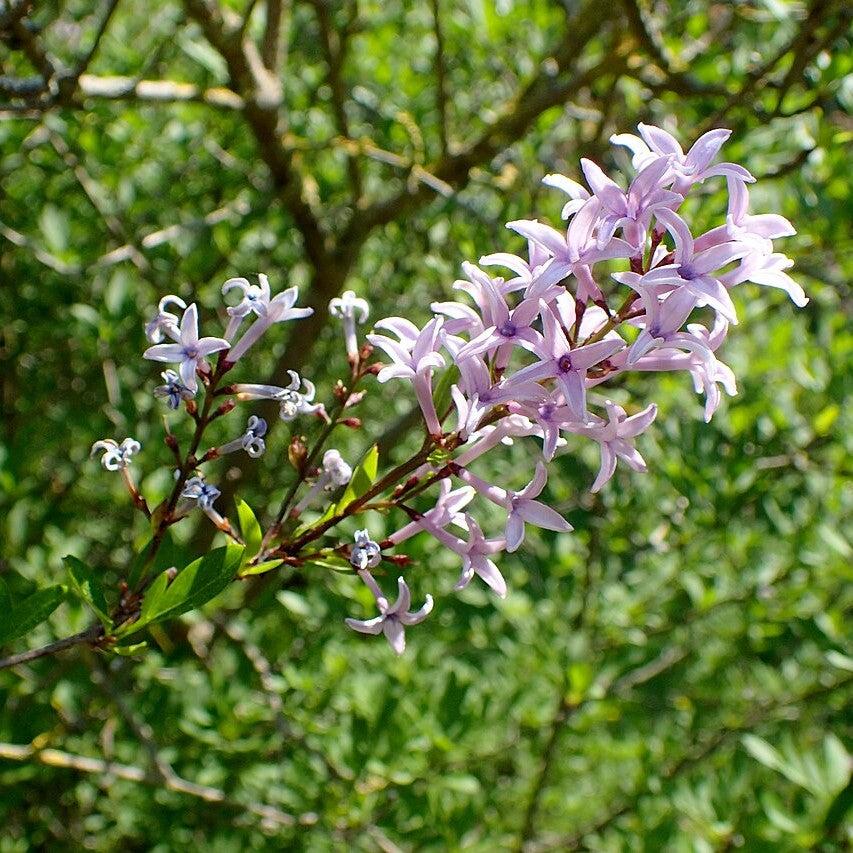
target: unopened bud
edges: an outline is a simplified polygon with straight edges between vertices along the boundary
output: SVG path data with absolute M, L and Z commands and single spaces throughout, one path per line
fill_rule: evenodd
M 164 441 L 167 447 L 174 451 L 178 451 L 179 447 L 177 438 L 171 433 L 167 433 L 164 438 Z
M 345 407 L 346 408 L 352 407 L 360 403 L 363 399 L 366 393 L 365 391 L 359 391 L 351 394 L 346 402 Z
M 188 413 L 192 416 L 196 415 L 198 410 L 198 406 L 194 400 L 187 400 L 186 403 L 186 409 Z
M 380 362 L 377 362 L 370 365 L 366 368 L 365 373 L 371 375 L 377 375 L 383 369 L 384 365 Z
M 348 390 L 341 380 L 337 380 L 333 389 L 333 394 L 338 401 L 343 402 L 347 399 Z
M 372 354 L 374 350 L 373 346 L 369 343 L 365 343 L 361 348 L 359 352 L 359 357 L 362 362 L 366 361 Z
M 392 555 L 383 555 L 385 560 L 397 566 L 406 566 L 412 563 L 412 558 L 404 554 L 396 554 Z
M 303 437 L 296 435 L 291 440 L 288 449 L 288 458 L 291 465 L 299 472 L 301 472 L 307 455 L 307 448 Z
M 361 427 L 362 423 L 361 419 L 354 417 L 350 417 L 342 419 L 338 422 L 343 425 L 353 429 L 357 429 Z
M 234 409 L 236 405 L 234 399 L 229 399 L 218 407 L 211 416 L 210 420 L 214 420 L 228 413 Z
M 211 461 L 219 457 L 219 449 L 214 447 L 209 449 L 202 457 L 200 460 L 200 463 Z

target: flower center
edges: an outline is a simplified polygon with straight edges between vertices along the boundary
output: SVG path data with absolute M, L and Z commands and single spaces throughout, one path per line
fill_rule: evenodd
M 691 280 L 695 279 L 698 275 L 694 268 L 689 263 L 679 266 L 677 272 L 683 279 L 687 280 Z
M 557 364 L 558 370 L 562 373 L 570 372 L 573 368 L 572 361 L 570 355 L 566 354 L 558 359 Z
M 498 333 L 502 336 L 508 338 L 514 337 L 517 333 L 517 327 L 509 319 L 498 329 Z
M 198 358 L 199 354 L 197 347 L 186 347 L 183 352 L 186 359 L 189 360 L 194 360 Z

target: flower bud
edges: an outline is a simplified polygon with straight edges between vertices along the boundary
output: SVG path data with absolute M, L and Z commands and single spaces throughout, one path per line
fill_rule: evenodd
M 307 447 L 303 436 L 294 435 L 291 440 L 288 449 L 288 458 L 290 463 L 298 473 L 302 471 L 307 455 Z

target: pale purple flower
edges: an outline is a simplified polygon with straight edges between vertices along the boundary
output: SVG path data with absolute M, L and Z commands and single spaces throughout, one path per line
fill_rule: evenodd
M 219 528 L 224 528 L 224 519 L 213 505 L 222 493 L 216 486 L 206 483 L 202 476 L 195 476 L 187 479 L 180 497 L 195 501 L 197 505 L 211 520 Z
M 474 498 L 475 490 L 467 485 L 454 490 L 449 479 L 444 477 L 439 484 L 439 492 L 434 507 L 421 516 L 436 527 L 443 528 L 455 521 L 462 510 Z M 387 541 L 397 545 L 424 530 L 424 526 L 418 521 L 412 521 L 389 536 Z
M 629 134 L 613 135 L 610 140 L 613 144 L 626 146 L 633 153 L 633 166 L 641 171 L 662 157 L 670 157 L 672 169 L 676 177 L 672 190 L 682 195 L 688 191 L 693 184 L 715 176 L 734 176 L 743 181 L 754 182 L 754 178 L 744 167 L 731 163 L 712 164 L 722 146 L 732 133 L 729 129 L 712 129 L 698 138 L 686 155 L 674 136 L 660 128 L 642 123 L 638 125 L 640 137 Z
M 548 174 L 541 181 L 547 186 L 561 190 L 569 196 L 569 200 L 564 206 L 561 212 L 561 219 L 567 220 L 581 209 L 591 196 L 590 192 L 579 183 L 561 174 Z
M 543 341 L 537 350 L 538 362 L 521 369 L 506 381 L 510 388 L 518 383 L 546 379 L 556 379 L 566 398 L 566 402 L 576 417 L 582 419 L 586 409 L 586 374 L 589 369 L 610 357 L 624 346 L 623 340 L 605 339 L 594 343 L 572 348 L 553 310 L 543 302 L 541 306 L 544 334 Z
M 307 317 L 314 313 L 312 308 L 294 308 L 299 294 L 298 287 L 293 286 L 270 298 L 270 290 L 267 278 L 262 273 L 259 277 L 260 285 L 257 295 L 252 302 L 252 307 L 246 310 L 257 314 L 257 318 L 230 350 L 227 357 L 230 363 L 237 362 L 266 331 L 273 324 Z M 243 287 L 242 283 L 236 284 L 242 280 L 233 279 L 234 287 Z M 241 304 L 247 301 L 248 295 Z
M 652 423 L 657 413 L 657 408 L 653 403 L 635 415 L 629 417 L 622 407 L 608 400 L 605 404 L 607 415 L 607 420 L 594 416 L 584 423 L 570 424 L 566 427 L 569 431 L 588 437 L 599 443 L 601 458 L 600 469 L 591 489 L 593 493 L 598 492 L 611 478 L 616 469 L 617 459 L 623 459 L 634 471 L 643 472 L 647 471 L 645 461 L 633 445 L 632 439 L 641 433 Z
M 628 242 L 614 237 L 604 248 L 599 248 L 593 234 L 598 222 L 599 203 L 594 197 L 589 199 L 573 218 L 566 232 L 562 233 L 551 227 L 535 220 L 519 220 L 507 223 L 508 228 L 537 243 L 555 259 L 548 271 L 549 277 L 573 273 L 578 281 L 577 299 L 582 302 L 602 300 L 603 295 L 591 275 L 590 265 L 605 260 L 617 258 L 630 258 L 636 251 Z
M 248 418 L 246 430 L 241 436 L 219 447 L 218 452 L 221 456 L 236 451 L 243 450 L 252 458 L 258 458 L 265 452 L 266 446 L 263 437 L 267 431 L 268 424 L 263 418 L 253 415 Z
M 696 305 L 697 297 L 689 289 L 681 288 L 662 294 L 661 287 L 634 273 L 614 274 L 617 280 L 631 287 L 639 294 L 645 313 L 643 317 L 633 322 L 642 326 L 642 331 L 627 352 L 626 365 L 631 366 L 652 349 L 666 346 L 685 349 L 703 354 L 707 349 L 681 329 Z
M 356 323 L 363 324 L 369 317 L 369 303 L 364 299 L 359 297 L 351 290 L 347 290 L 340 297 L 336 297 L 330 300 L 328 309 L 331 316 L 342 320 L 344 331 L 346 350 L 349 358 L 355 358 L 358 353 L 356 330 Z
M 228 341 L 221 338 L 211 337 L 198 338 L 198 319 L 196 303 L 187 306 L 181 320 L 179 334 L 176 343 L 160 344 L 150 347 L 144 352 L 144 357 L 151 360 L 179 364 L 180 379 L 189 391 L 194 392 L 198 389 L 196 370 L 209 371 L 206 361 L 206 357 L 221 350 L 227 349 L 230 345 Z
M 126 469 L 131 461 L 131 457 L 141 449 L 141 444 L 133 438 L 126 438 L 120 444 L 112 439 L 97 440 L 91 447 L 90 456 L 102 450 L 101 464 L 106 470 L 115 471 Z
M 257 316 L 264 316 L 271 297 L 269 282 L 266 274 L 258 274 L 259 285 L 251 284 L 248 279 L 242 277 L 230 278 L 223 285 L 221 290 L 223 295 L 234 289 L 240 290 L 242 297 L 240 302 L 233 306 L 226 307 L 226 311 L 229 316 L 229 322 L 226 328 L 225 338 L 231 341 L 242 323 L 243 319 L 253 313 Z
M 725 224 L 711 230 L 695 239 L 695 250 L 700 251 L 727 241 L 733 241 L 750 243 L 754 251 L 763 251 L 768 254 L 772 252 L 772 239 L 795 235 L 796 231 L 787 219 L 777 214 L 749 215 L 749 194 L 746 184 L 738 178 L 727 176 L 727 183 L 729 194 L 728 212 Z
M 541 434 L 541 430 L 526 417 L 518 414 L 512 414 L 503 418 L 495 425 L 488 426 L 468 438 L 477 441 L 464 449 L 454 460 L 455 464 L 465 467 L 488 451 L 500 444 L 512 444 L 512 437 L 521 437 Z M 537 386 L 544 396 L 547 393 L 541 386 Z
M 520 302 L 518 306 L 510 310 L 503 294 L 489 281 L 485 286 L 485 294 L 490 306 L 489 314 L 492 324 L 486 328 L 459 351 L 458 358 L 462 359 L 494 350 L 496 354 L 496 366 L 500 369 L 507 365 L 512 348 L 517 345 L 534 351 L 542 339 L 540 334 L 530 327 L 540 310 L 540 302 L 534 299 L 526 299 Z
M 745 282 L 749 282 L 784 290 L 798 307 L 803 307 L 810 302 L 802 287 L 784 271 L 794 264 L 791 259 L 780 253 L 767 254 L 759 250 L 747 254 L 736 268 L 720 276 L 720 281 L 724 286 L 729 287 Z
M 559 532 L 569 532 L 574 528 L 554 510 L 535 498 L 541 493 L 547 482 L 547 470 L 541 459 L 537 463 L 534 476 L 530 483 L 521 491 L 509 491 L 490 484 L 465 469 L 454 467 L 456 476 L 475 488 L 479 493 L 497 505 L 507 510 L 506 541 L 506 551 L 515 552 L 524 540 L 524 528 L 525 522 L 547 529 Z
M 574 421 L 572 409 L 566 405 L 562 392 L 555 392 L 536 402 L 515 403 L 510 405 L 511 411 L 525 415 L 537 424 L 543 439 L 543 456 L 548 461 L 552 460 L 561 441 L 560 432 L 567 423 Z
M 728 326 L 724 318 L 718 317 L 714 327 L 711 331 L 699 324 L 688 324 L 687 329 L 691 340 L 695 341 L 699 349 L 695 351 L 685 351 L 665 347 L 655 350 L 644 356 L 632 365 L 633 370 L 658 372 L 663 371 L 685 370 L 690 372 L 696 392 L 705 394 L 706 398 L 704 416 L 705 422 L 709 421 L 721 402 L 720 385 L 730 397 L 737 393 L 736 379 L 730 368 L 713 355 L 725 338 Z
M 393 317 L 378 321 L 376 329 L 387 329 L 399 337 L 399 343 L 386 336 L 373 334 L 366 337 L 370 343 L 383 349 L 392 360 L 392 364 L 383 368 L 376 378 L 382 383 L 394 378 L 403 378 L 411 381 L 428 429 L 431 435 L 441 435 L 441 427 L 435 409 L 432 394 L 432 375 L 434 370 L 445 365 L 444 357 L 437 351 L 444 318 L 433 318 L 421 331 L 406 319 Z
M 426 596 L 425 603 L 418 611 L 410 612 L 411 596 L 408 586 L 402 577 L 398 577 L 398 596 L 393 605 L 389 605 L 388 601 L 368 571 L 358 572 L 374 596 L 381 615 L 369 620 L 358 620 L 351 618 L 344 620 L 348 627 L 361 633 L 375 635 L 383 633 L 396 654 L 401 655 L 405 649 L 405 635 L 404 626 L 411 626 L 421 623 L 433 609 L 433 600 L 431 595 Z
M 733 302 L 714 272 L 749 253 L 751 249 L 749 242 L 726 241 L 697 252 L 696 243 L 685 221 L 677 214 L 667 208 L 657 211 L 658 218 L 672 234 L 676 245 L 674 253 L 674 268 L 660 267 L 647 273 L 646 282 L 669 283 L 683 286 L 696 295 L 699 304 L 708 304 L 725 316 L 730 323 L 737 324 L 737 319 Z
M 653 216 L 661 208 L 677 207 L 683 200 L 682 196 L 664 188 L 672 181 L 666 179 L 670 169 L 670 158 L 662 157 L 639 172 L 625 192 L 592 161 L 582 158 L 581 165 L 586 179 L 600 205 L 598 216 L 596 245 L 600 250 L 608 246 L 617 229 L 621 228 L 626 241 L 638 251 L 642 247 Z
M 167 336 L 177 341 L 180 335 L 179 326 L 179 318 L 174 314 L 167 311 L 166 306 L 170 304 L 175 304 L 183 310 L 187 307 L 183 299 L 175 295 L 166 295 L 158 302 L 158 312 L 151 321 L 146 324 L 145 329 L 146 338 L 153 344 L 161 343 Z
M 313 401 L 316 391 L 314 384 L 308 380 L 301 378 L 294 370 L 287 370 L 291 381 L 287 387 L 283 388 L 278 386 L 259 384 L 237 384 L 234 388 L 235 396 L 241 400 L 271 399 L 279 403 L 281 421 L 290 422 L 300 415 L 326 413 L 323 404 L 315 404 Z M 305 388 L 304 393 L 298 390 L 303 384 Z
M 507 292 L 504 287 L 504 280 L 498 277 L 493 279 L 473 263 L 463 261 L 462 268 L 467 278 L 456 280 L 453 284 L 453 288 L 468 293 L 474 301 L 480 314 L 483 329 L 496 324 L 491 312 L 492 305 L 490 295 L 490 288 L 495 287 L 502 292 Z
M 177 373 L 169 368 L 160 374 L 164 381 L 163 385 L 155 387 L 153 391 L 155 396 L 166 399 L 167 406 L 171 409 L 178 409 L 182 400 L 190 400 L 196 395 L 182 383 Z

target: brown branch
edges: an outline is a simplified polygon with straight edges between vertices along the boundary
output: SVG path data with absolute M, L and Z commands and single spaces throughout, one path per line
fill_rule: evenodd
M 55 654 L 75 646 L 86 644 L 94 644 L 103 637 L 104 632 L 102 626 L 98 625 L 89 628 L 79 633 L 54 642 L 39 648 L 30 650 L 0 659 L 0 670 L 35 660 L 42 657 Z
M 766 79 L 783 59 L 790 53 L 798 54 L 803 48 L 803 44 L 811 41 L 815 30 L 825 21 L 838 0 L 813 0 L 805 19 L 790 40 L 774 55 L 747 75 L 746 79 L 738 91 L 730 95 L 723 106 L 718 109 L 703 125 L 699 132 L 719 126 L 719 124 L 730 110 L 743 104 Z M 808 56 L 813 55 L 808 50 Z
M 265 7 L 266 19 L 261 50 L 261 57 L 266 68 L 272 73 L 276 75 L 280 73 L 282 30 L 282 23 L 284 12 L 284 0 L 266 0 Z
M 164 780 L 159 774 L 149 772 L 139 767 L 75 754 L 51 748 L 39 749 L 31 745 L 0 743 L 0 758 L 19 762 L 36 761 L 46 766 L 105 776 L 158 787 L 165 786 L 168 790 L 193 797 L 241 812 L 247 811 L 257 817 L 274 824 L 287 827 L 314 825 L 318 819 L 316 814 L 311 812 L 296 816 L 271 805 L 259 803 L 243 803 L 229 799 L 225 792 L 221 789 L 192 782 L 174 774 L 168 774 Z
M 244 99 L 243 114 L 255 137 L 260 154 L 270 171 L 274 187 L 302 235 L 305 252 L 314 269 L 320 272 L 328 267 L 330 254 L 326 236 L 317 218 L 303 197 L 303 182 L 293 166 L 292 157 L 282 144 L 279 131 L 277 110 L 279 97 L 269 91 L 269 76 L 263 76 L 247 56 L 239 31 L 233 32 L 227 28 L 218 5 L 208 0 L 183 0 L 188 14 L 199 23 L 206 38 L 219 52 L 227 64 L 233 87 Z

